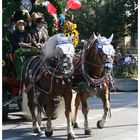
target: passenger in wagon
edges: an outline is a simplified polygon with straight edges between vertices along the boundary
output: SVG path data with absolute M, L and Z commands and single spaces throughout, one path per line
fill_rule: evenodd
M 28 31 L 27 33 L 26 29 L 27 23 L 23 20 L 18 20 L 16 24 L 16 30 L 11 34 L 10 41 L 10 48 L 11 60 L 13 63 L 15 68 L 16 74 L 16 78 L 17 80 L 21 80 L 20 77 L 22 66 L 25 61 L 25 60 L 34 55 L 40 54 L 40 50 L 39 50 L 34 46 L 32 44 L 32 38 Z
M 36 27 L 33 29 L 32 29 L 31 33 L 33 46 L 37 47 L 38 48 L 42 48 L 44 44 L 48 39 L 48 30 L 45 28 L 44 23 L 44 19 L 41 15 L 40 17 L 36 18 L 35 23 L 36 23 Z

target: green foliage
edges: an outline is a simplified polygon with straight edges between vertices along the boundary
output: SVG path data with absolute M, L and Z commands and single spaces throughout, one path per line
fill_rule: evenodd
M 117 78 L 137 78 L 138 76 L 138 67 L 134 65 L 117 65 L 119 66 L 115 67 L 114 72 L 114 77 Z
M 80 34 L 80 38 L 83 39 L 88 39 L 94 31 L 96 34 L 100 33 L 105 36 L 108 37 L 113 33 L 114 33 L 114 40 L 113 44 L 114 46 L 119 43 L 119 38 L 128 35 L 126 34 L 130 34 L 133 32 L 137 32 L 138 12 L 137 4 L 138 6 L 137 0 L 108 0 L 104 1 L 100 0 L 81 0 L 81 8 L 76 10 L 71 10 L 69 9 L 67 13 L 69 15 L 74 15 L 75 19 L 74 19 L 78 26 L 78 30 Z M 7 30 L 8 24 L 8 18 L 12 15 L 14 11 L 19 9 L 21 0 L 3 0 L 3 6 L 2 4 L 3 10 L 3 45 L 6 46 L 8 41 L 9 35 Z M 62 0 L 63 8 L 65 7 L 67 0 Z M 46 12 L 45 16 L 49 18 L 49 17 Z M 46 1 L 44 0 L 39 0 L 42 1 Z
M 137 60 L 134 58 L 132 58 L 132 62 L 130 63 L 125 63 L 123 59 L 122 60 L 123 56 L 122 58 L 118 59 L 115 63 L 113 71 L 114 73 L 114 77 L 117 78 L 137 78 L 138 76 L 138 67 Z
M 85 39 L 89 38 L 91 36 L 92 32 L 104 34 L 103 35 L 108 37 L 112 34 L 110 33 L 114 33 L 114 40 L 113 45 L 115 45 L 119 43 L 119 38 L 127 35 L 132 33 L 133 32 L 137 32 L 137 1 L 135 0 L 108 0 L 104 1 L 100 0 L 89 0 L 85 1 L 82 1 L 82 5 L 81 9 L 72 11 L 75 17 L 75 21 L 78 25 L 78 29 L 80 34 L 80 38 Z M 129 12 L 129 16 L 128 14 Z
M 20 0 L 10 0 L 12 1 L 8 0 L 3 0 L 3 6 L 2 4 L 3 13 L 2 28 L 3 28 L 2 33 L 2 38 L 3 52 L 4 53 L 8 51 L 8 46 L 7 48 L 9 40 L 9 36 L 8 27 L 9 19 L 12 15 L 14 13 L 15 9 L 18 10 L 20 9 Z

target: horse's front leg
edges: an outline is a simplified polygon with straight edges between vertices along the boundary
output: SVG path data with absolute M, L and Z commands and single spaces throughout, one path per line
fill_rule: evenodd
M 38 109 L 37 119 L 39 127 L 41 128 L 41 123 L 42 119 L 41 108 L 39 106 Z
M 28 93 L 27 95 L 28 99 L 28 107 L 29 107 L 32 118 L 32 124 L 34 133 L 41 133 L 40 125 L 38 123 L 37 115 L 38 111 L 37 104 L 36 106 L 33 102 L 33 91 L 32 93 Z
M 82 106 L 82 112 L 84 116 L 84 123 L 85 135 L 91 135 L 92 133 L 92 131 L 90 127 L 89 128 L 88 118 L 88 114 L 89 110 L 87 102 L 87 97 L 88 99 L 87 92 L 88 94 L 87 90 L 83 90 L 85 91 L 81 91 L 80 94 L 79 92 Z
M 67 121 L 67 134 L 68 140 L 72 140 L 75 139 L 75 135 L 73 130 L 72 123 L 71 108 L 72 95 L 72 91 L 65 93 L 65 96 L 62 97 L 64 97 L 65 105 L 65 114 Z
M 34 133 L 41 133 L 40 125 L 38 123 L 36 112 L 36 108 L 34 107 L 29 106 L 32 117 L 32 121 L 33 129 Z
M 107 88 L 103 93 L 103 97 L 102 95 L 101 99 L 103 103 L 104 115 L 103 113 L 102 119 L 97 122 L 97 127 L 101 129 L 102 127 L 103 129 L 107 120 L 107 116 L 109 115 L 111 117 L 110 101 L 110 92 Z
M 47 118 L 46 129 L 45 130 L 45 134 L 47 137 L 51 137 L 53 135 L 53 131 L 51 119 L 53 116 L 53 99 L 49 99 L 48 103 L 47 101 L 47 106 L 44 106 Z

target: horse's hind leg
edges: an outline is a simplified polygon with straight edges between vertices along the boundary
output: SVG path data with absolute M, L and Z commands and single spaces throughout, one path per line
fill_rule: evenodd
M 92 131 L 90 127 L 89 128 L 88 118 L 88 114 L 89 110 L 87 102 L 87 97 L 88 99 L 87 95 L 87 91 L 85 89 L 84 91 L 80 93 L 80 97 L 82 106 L 82 112 L 84 116 L 84 125 L 85 129 L 84 127 L 85 131 L 85 135 L 91 135 L 92 133 Z
M 101 99 L 103 103 L 104 115 L 103 113 L 102 119 L 97 122 L 97 127 L 101 129 L 102 127 L 103 129 L 107 120 L 107 115 L 110 115 L 111 118 L 111 114 L 110 110 L 111 112 L 110 107 L 110 91 L 108 90 L 107 89 L 103 95 L 105 95 L 101 97 Z
M 47 120 L 45 132 L 45 134 L 47 137 L 51 137 L 53 135 L 53 131 L 52 124 L 51 120 L 53 116 L 53 99 L 49 98 L 47 102 L 47 105 L 44 106 L 45 112 L 46 112 Z

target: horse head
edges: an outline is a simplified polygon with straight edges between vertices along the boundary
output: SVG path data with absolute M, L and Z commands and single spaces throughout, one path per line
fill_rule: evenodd
M 90 72 L 92 76 L 92 73 L 96 74 L 96 76 L 100 77 L 108 73 L 110 73 L 113 67 L 113 64 L 115 51 L 112 45 L 111 44 L 113 37 L 113 33 L 108 39 L 105 37 L 100 35 L 100 33 L 97 37 L 94 33 L 85 44 L 85 49 L 87 50 L 85 56 L 85 63 L 87 63 L 86 65 L 90 66 L 90 68 L 88 68 L 89 74 Z
M 71 41 L 73 36 L 67 37 L 63 34 L 57 34 L 50 38 L 43 48 L 44 59 L 47 63 L 49 61 L 52 67 L 56 70 L 58 75 L 60 74 L 61 75 L 63 74 L 64 77 L 68 77 L 67 76 L 72 74 L 74 70 L 73 61 L 74 51 L 74 47 L 72 43 L 72 41 Z

